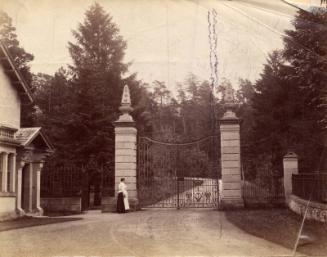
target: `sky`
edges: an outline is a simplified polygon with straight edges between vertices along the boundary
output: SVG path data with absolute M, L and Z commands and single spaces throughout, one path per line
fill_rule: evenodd
M 207 13 L 213 8 L 217 11 L 218 65 L 218 72 L 219 84 L 224 78 L 231 81 L 236 88 L 239 78 L 248 79 L 254 81 L 258 78 L 269 53 L 274 50 L 283 48 L 282 37 L 285 29 L 291 29 L 292 15 L 252 6 L 242 2 L 205 0 L 201 1 L 181 0 L 176 1 L 170 0 L 98 0 L 97 2 L 113 17 L 113 21 L 118 25 L 121 34 L 127 42 L 125 61 L 132 63 L 128 72 L 138 74 L 137 78 L 149 83 L 155 80 L 164 81 L 173 91 L 177 83 L 183 81 L 189 73 L 193 73 L 201 80 L 210 80 L 210 68 Z M 33 73 L 42 72 L 52 75 L 61 66 L 66 67 L 71 61 L 68 50 L 68 41 L 75 42 L 71 32 L 84 18 L 84 13 L 94 1 L 88 0 L 0 0 L 0 8 L 7 12 L 12 18 L 21 44 L 27 51 L 33 54 L 35 58 L 31 65 L 31 69 Z

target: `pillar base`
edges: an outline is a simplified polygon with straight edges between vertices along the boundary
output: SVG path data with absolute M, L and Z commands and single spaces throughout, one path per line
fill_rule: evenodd
M 241 198 L 222 198 L 220 202 L 219 209 L 225 210 L 234 209 L 240 209 L 245 207 L 244 202 L 245 201 Z
M 106 197 L 102 196 L 101 203 L 101 210 L 103 213 L 106 212 L 116 212 L 116 204 L 117 200 L 116 197 L 112 197 L 108 196 Z
M 20 217 L 25 215 L 25 211 L 21 208 L 16 208 L 16 213 L 19 215 L 17 216 L 21 216 Z
M 37 207 L 37 210 L 38 216 L 43 216 L 44 212 L 43 208 L 39 207 Z
M 132 211 L 136 211 L 141 210 L 139 202 L 137 198 L 131 198 L 133 199 L 129 199 L 130 209 Z

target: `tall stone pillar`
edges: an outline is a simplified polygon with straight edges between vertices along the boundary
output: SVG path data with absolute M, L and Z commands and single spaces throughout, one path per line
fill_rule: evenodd
M 227 87 L 224 96 L 225 108 L 226 110 L 220 122 L 221 144 L 221 165 L 222 179 L 221 200 L 220 204 L 221 208 L 240 208 L 244 207 L 244 202 L 242 196 L 241 166 L 240 145 L 240 120 L 236 116 L 233 110 L 236 105 L 234 102 L 233 90 L 231 87 Z
M 289 152 L 284 156 L 283 161 L 284 183 L 284 190 L 286 203 L 288 203 L 290 196 L 292 193 L 292 175 L 294 174 L 298 174 L 298 156 L 293 152 Z
M 118 186 L 121 178 L 125 178 L 125 183 L 127 186 L 129 201 L 131 209 L 139 209 L 139 204 L 137 192 L 137 183 L 136 154 L 137 130 L 135 127 L 135 123 L 130 113 L 133 109 L 131 106 L 131 102 L 129 89 L 127 85 L 125 85 L 123 92 L 121 107 L 118 109 L 123 113 L 115 123 L 115 195 L 117 198 Z

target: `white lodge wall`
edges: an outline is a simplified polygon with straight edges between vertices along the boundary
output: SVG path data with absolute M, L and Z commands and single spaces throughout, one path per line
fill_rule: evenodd
M 20 99 L 16 89 L 12 86 L 3 71 L 3 69 L 0 65 L 0 123 L 14 128 L 19 128 L 20 126 Z

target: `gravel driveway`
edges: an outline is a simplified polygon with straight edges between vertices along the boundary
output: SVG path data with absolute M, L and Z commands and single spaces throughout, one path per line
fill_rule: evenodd
M 98 211 L 90 211 L 86 214 L 77 216 L 83 218 L 80 220 L 18 229 L 0 232 L 0 257 L 7 257 L 13 256 L 17 257 L 58 256 L 178 256 L 256 256 L 270 256 L 291 255 L 291 250 L 257 237 L 250 235 L 236 227 L 225 218 L 225 213 L 206 209 L 169 210 L 161 209 L 152 209 L 124 214 L 106 213 L 102 214 Z

